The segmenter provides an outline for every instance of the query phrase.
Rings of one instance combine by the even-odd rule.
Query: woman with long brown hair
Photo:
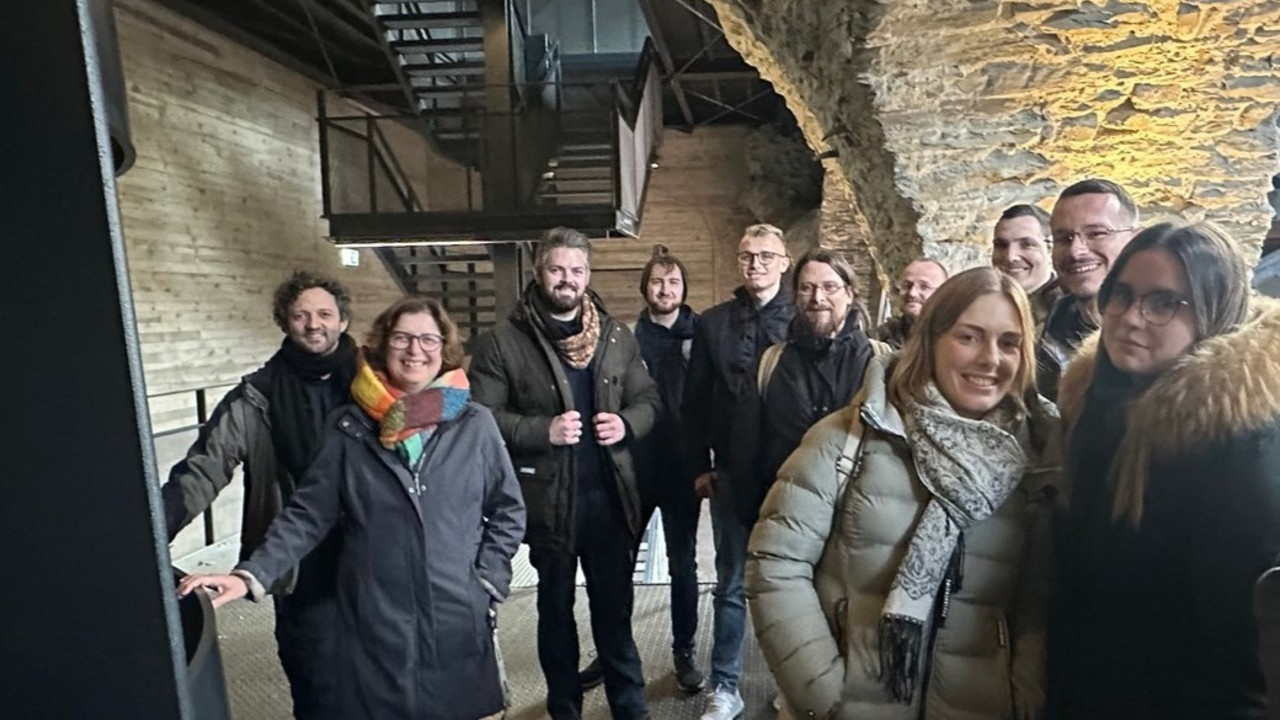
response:
[[[1070,506],[1055,543],[1058,559],[1050,653],[1051,709],[1056,717],[1099,720],[1265,718],[1267,710],[1251,601],[1254,583],[1280,553],[1280,308],[1272,301],[1248,296],[1248,271],[1230,238],[1211,224],[1188,225],[1163,223],[1136,235],[1117,258],[1099,293],[1102,333],[1075,358],[1059,386],[1064,422],[1070,430],[1067,460]]]

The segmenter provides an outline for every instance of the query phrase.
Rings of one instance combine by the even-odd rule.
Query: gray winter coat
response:
[[[890,586],[929,494],[917,477],[898,410],[887,401],[885,357],[870,361],[862,390],[849,406],[817,423],[781,468],[751,536],[745,581],[755,632],[782,693],[799,717],[863,720],[975,720],[1036,717],[1043,705],[1044,623],[1047,601],[1048,509],[1040,502],[1042,473],[1033,471],[995,514],[964,533],[963,585],[951,598],[946,624],[931,629],[935,637],[922,655],[921,684],[911,705],[895,703],[880,683],[877,629]],[[860,469],[845,483],[859,437],[868,432]],[[1050,428],[1041,428],[1039,437],[1051,437]]]
[[[261,584],[253,588],[255,596],[268,587],[337,524],[344,540],[338,568],[338,600],[341,614],[339,667],[347,681],[341,690],[344,720],[469,720],[499,712],[504,703],[490,624],[490,607],[508,594],[512,560],[524,531],[525,513],[516,479],[491,412],[472,402],[457,419],[441,424],[427,442],[417,479],[396,453],[380,446],[375,424],[353,405],[339,415],[307,475],[269,531],[263,545],[240,567]]]
[[[267,398],[252,384],[256,374],[248,376],[219,403],[182,461],[174,466],[162,490],[164,509],[170,539],[211,505],[218,493],[230,482],[237,466],[243,465],[245,492],[241,539],[241,559],[245,559],[261,544],[271,522],[282,507],[281,483],[293,487],[293,479],[279,477],[284,471],[278,463],[269,425]]]

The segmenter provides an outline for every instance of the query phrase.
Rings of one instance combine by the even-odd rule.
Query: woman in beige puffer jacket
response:
[[[781,469],[750,540],[746,583],[754,630],[790,711],[799,718],[969,720],[1037,717],[1043,704],[1043,623],[1047,602],[1049,488],[1056,479],[1045,445],[1056,438],[1056,410],[1035,395],[1030,313],[1022,290],[985,267],[962,273],[946,283],[925,306],[917,332],[897,360],[878,357],[871,362],[861,394],[846,408],[817,423]],[[921,558],[916,545],[934,543],[935,582],[909,599],[900,592],[931,563],[905,563],[917,572],[898,572],[906,557]],[[919,403],[892,390],[908,385],[914,369],[918,384],[941,391],[928,396],[943,429],[931,435]],[[925,529],[930,504],[945,507],[942,523],[952,540]],[[947,492],[948,478],[966,475],[973,477],[969,491]],[[967,381],[991,383],[1005,394],[996,398],[991,387],[966,386]],[[925,444],[944,452],[921,456]],[[1002,486],[986,479],[1003,476]]]

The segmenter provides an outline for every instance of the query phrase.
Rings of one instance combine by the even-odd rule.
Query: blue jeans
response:
[[[742,645],[746,623],[746,605],[743,581],[748,541],[751,529],[742,522],[728,484],[721,483],[710,501],[714,541],[717,582],[713,592],[713,645],[711,659],[711,685],[736,689],[742,669]]]

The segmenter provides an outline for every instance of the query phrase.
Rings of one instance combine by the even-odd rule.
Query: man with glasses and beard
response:
[[[864,371],[873,354],[894,352],[885,342],[869,340],[864,331],[864,314],[856,298],[854,269],[845,259],[830,250],[819,249],[808,252],[797,263],[793,281],[796,312],[786,343],[769,347],[761,361],[758,379],[762,401],[760,451],[753,502],[742,507],[744,524],[755,525],[760,505],[784,460],[798,447],[805,433],[821,418],[846,406],[861,388]]]
[[[244,562],[263,541],[269,525],[289,499],[317,451],[324,434],[324,421],[331,411],[350,402],[350,387],[356,368],[356,344],[346,333],[351,316],[349,292],[333,278],[297,271],[274,291],[273,318],[286,336],[279,349],[262,368],[247,377],[220,402],[181,462],[174,466],[161,492],[170,539],[212,504],[218,493],[231,482],[237,467],[243,465],[244,505],[239,559]],[[338,650],[335,568],[340,548],[339,534],[332,533],[300,563],[295,573],[271,588],[275,609],[275,632],[279,657],[290,686],[295,717],[301,720],[340,718],[334,655]]]
[[[590,243],[584,235],[566,227],[548,230],[535,254],[535,276],[508,319],[477,341],[469,371],[473,398],[493,411],[519,479],[527,510],[526,540],[538,578],[538,655],[547,685],[547,711],[554,720],[578,720],[582,710],[578,634],[574,614],[576,572],[580,560],[585,575],[592,628],[613,719],[636,720],[647,717],[640,658],[631,631],[635,547],[644,520],[630,447],[653,427],[659,398],[631,331],[608,315],[597,295],[590,288]]]
[[[1137,207],[1130,195],[1119,184],[1103,179],[1087,179],[1068,186],[1058,197],[1050,218],[1053,262],[1066,295],[1057,301],[1045,322],[1037,347],[1037,386],[1040,394],[1056,402],[1060,376],[1084,339],[1100,327],[1100,316],[1095,299],[1112,264],[1135,234],[1141,229]]]
[[[744,704],[737,686],[742,668],[741,648],[747,616],[743,577],[751,525],[744,523],[738,505],[752,502],[754,464],[759,436],[760,403],[756,377],[759,360],[765,349],[784,340],[795,310],[789,289],[783,286],[782,275],[791,267],[781,229],[768,224],[748,226],[739,244],[737,257],[744,284],[735,291],[734,298],[707,311],[700,320],[693,342],[682,407],[682,435],[686,443],[685,471],[692,475],[696,493],[709,498],[714,534],[717,583],[713,592],[714,624],[709,698],[702,720],[731,720],[743,712]]]

